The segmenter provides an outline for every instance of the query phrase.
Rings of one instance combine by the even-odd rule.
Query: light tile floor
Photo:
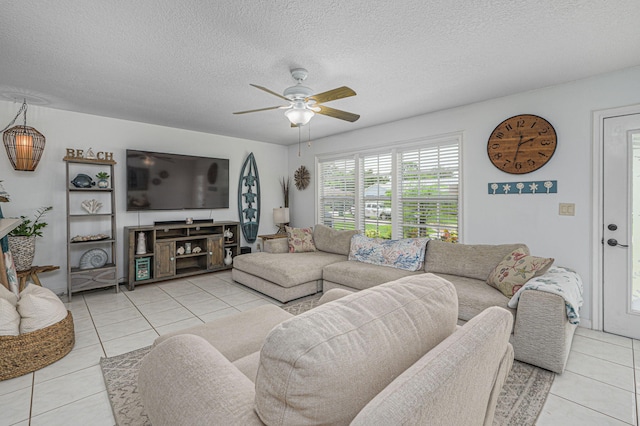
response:
[[[114,421],[99,365],[100,357],[117,355],[151,344],[158,335],[205,322],[266,303],[282,304],[276,301],[233,282],[229,271],[190,278],[140,286],[131,293],[121,286],[122,291],[117,294],[112,289],[76,294],[67,306],[73,312],[76,335],[76,343],[71,353],[59,361],[39,371],[17,378],[0,382],[0,425],[65,425],[113,425]],[[640,412],[640,341],[585,329],[578,327],[565,373],[556,377],[537,424],[542,426],[570,424],[587,425],[637,425]]]

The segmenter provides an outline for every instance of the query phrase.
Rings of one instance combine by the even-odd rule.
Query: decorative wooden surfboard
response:
[[[246,159],[242,167],[238,187],[238,212],[240,220],[241,229],[245,239],[249,243],[253,243],[257,239],[260,217],[260,188],[258,171],[255,159],[252,152]]]

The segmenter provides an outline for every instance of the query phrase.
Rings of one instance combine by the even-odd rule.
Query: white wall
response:
[[[629,69],[570,83],[429,114],[313,141],[311,148],[302,144],[302,155],[298,158],[298,145],[289,147],[289,176],[303,163],[311,172],[312,181],[308,189],[299,192],[292,184],[291,199],[291,223],[296,226],[313,226],[315,215],[315,159],[317,155],[389,145],[417,138],[459,131],[464,131],[462,162],[462,200],[464,213],[460,240],[465,243],[499,243],[526,242],[534,255],[554,257],[557,264],[574,268],[581,274],[585,285],[585,302],[581,313],[588,325],[591,317],[591,262],[592,244],[598,243],[592,235],[592,111],[640,103],[640,66]],[[498,123],[510,116],[527,113],[542,116],[552,123],[558,135],[558,146],[553,158],[543,168],[523,176],[511,175],[500,171],[489,162],[486,151],[488,137]],[[487,195],[487,184],[491,182],[509,182],[518,180],[558,180],[558,193],[549,195]],[[559,202],[575,204],[576,215],[572,217],[558,215]],[[313,125],[320,126],[325,117],[315,117]]]
[[[108,118],[64,111],[29,105],[27,117],[27,124],[36,128],[47,138],[42,160],[34,172],[14,171],[8,159],[3,146],[0,150],[0,178],[12,201],[1,205],[5,217],[30,216],[40,206],[53,205],[54,209],[45,217],[50,226],[44,229],[44,237],[37,239],[34,263],[39,265],[52,264],[61,266],[61,270],[44,274],[40,277],[44,285],[58,293],[66,291],[66,240],[65,163],[62,159],[66,153],[66,148],[86,149],[92,147],[95,152],[104,151],[112,152],[117,163],[115,177],[117,196],[116,206],[118,233],[118,277],[125,277],[126,265],[123,261],[123,226],[146,225],[159,220],[182,220],[189,216],[198,219],[230,220],[238,221],[237,206],[237,184],[242,163],[250,152],[254,153],[259,170],[262,194],[262,210],[260,226],[260,233],[273,233],[278,228],[273,224],[272,209],[281,205],[283,201],[279,179],[287,174],[287,148],[279,145]],[[126,212],[125,161],[126,148],[225,158],[230,159],[230,209],[148,212]],[[0,101],[0,115],[3,128],[13,118],[20,107],[19,103]]]

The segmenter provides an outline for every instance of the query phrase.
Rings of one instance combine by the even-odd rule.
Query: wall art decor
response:
[[[546,194],[557,193],[558,184],[556,180],[549,180],[545,181],[520,181],[496,183],[497,182],[488,183],[488,194],[493,195],[516,194]]]
[[[310,173],[307,168],[302,164],[295,172],[294,177],[296,186],[298,190],[303,190],[307,188],[310,182]]]
[[[246,241],[249,243],[255,242],[257,238],[260,218],[260,187],[258,169],[253,153],[250,153],[246,159],[241,169],[238,187],[238,213],[242,232]]]

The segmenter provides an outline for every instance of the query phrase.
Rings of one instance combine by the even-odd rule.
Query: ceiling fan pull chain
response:
[[[301,126],[297,126],[299,131],[299,144],[298,157],[302,156],[301,155],[301,148],[300,150],[301,142]]]
[[[308,142],[307,144],[309,149],[311,146],[311,123],[308,124],[309,130],[308,138]]]

